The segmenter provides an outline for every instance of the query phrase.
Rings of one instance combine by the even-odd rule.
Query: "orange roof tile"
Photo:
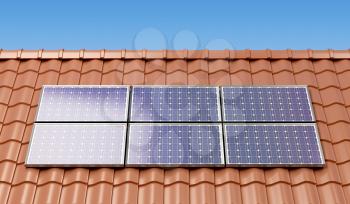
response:
[[[53,51],[45,50],[0,50],[0,122],[0,203],[138,203],[269,203],[343,203],[350,202],[350,135],[350,81],[350,50],[345,50],[202,50],[198,51],[188,50],[161,50],[157,51],[141,50],[80,50],[76,51],[62,50]],[[162,169],[158,168],[139,169],[135,168],[48,168],[44,169],[26,168],[24,163],[38,102],[40,90],[44,84],[208,84],[212,85],[289,84],[308,84],[327,165],[323,169],[303,168],[222,168],[218,169],[202,168],[193,169],[187,168]]]

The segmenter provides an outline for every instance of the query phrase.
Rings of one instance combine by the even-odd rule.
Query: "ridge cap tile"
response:
[[[295,59],[307,59],[311,58],[309,50],[292,50],[292,58]]]
[[[162,59],[166,58],[166,51],[162,50],[146,50],[146,57],[144,58],[149,59]]]
[[[336,59],[349,59],[350,57],[350,50],[333,50],[333,58]]]
[[[312,50],[312,58],[317,59],[329,59],[331,58],[330,51],[331,50]]]
[[[229,59],[230,55],[230,51],[228,50],[209,50],[208,57],[210,59]]]
[[[16,59],[20,58],[20,57],[22,50],[2,50],[0,53],[0,59]]]
[[[253,59],[269,59],[271,58],[271,54],[270,50],[251,50],[250,53],[250,58]]]
[[[205,49],[206,50],[188,50],[188,59],[201,59],[205,60],[209,58],[209,50]]]
[[[247,59],[251,57],[251,51],[248,49],[244,49],[246,50],[230,50],[230,59]]]
[[[39,53],[42,51],[38,50],[22,50],[21,55],[20,53],[20,58],[23,59],[36,59],[41,58],[41,54],[39,57]]]
[[[80,50],[63,50],[62,57],[64,59],[80,59]]]
[[[41,59],[59,59],[60,57],[60,50],[42,50]]]
[[[187,50],[166,50],[166,58],[169,59],[183,59],[187,58],[188,54],[187,55]]]
[[[122,50],[105,50],[104,53],[104,59],[122,59]]]
[[[83,55],[83,57],[81,58],[86,59],[99,59],[105,57],[101,54],[105,52],[101,52],[104,50],[84,50]]]
[[[143,50],[125,50],[125,59],[144,59],[146,57],[145,52],[147,51]]]
[[[290,59],[292,56],[291,50],[270,50],[271,54],[271,59]]]

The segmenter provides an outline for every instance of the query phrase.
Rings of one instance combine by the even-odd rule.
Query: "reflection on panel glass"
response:
[[[47,121],[127,121],[128,87],[108,86],[45,86],[42,94],[37,120],[42,122]]]
[[[126,124],[103,124],[89,123],[85,124],[81,123],[69,124],[60,123],[50,124],[45,124],[41,123],[35,125],[27,157],[26,166],[80,166],[123,166],[124,162],[125,141],[126,133]]]
[[[126,165],[133,166],[147,166],[149,165],[156,166],[220,166],[224,165],[221,125],[207,124],[195,125],[197,124],[130,124],[127,159]]]
[[[221,120],[220,112],[219,87],[149,87],[145,87],[134,87],[132,92],[131,121],[138,122],[142,121],[155,122],[160,122],[164,121],[171,122],[177,122],[181,121],[190,122],[217,122]]]

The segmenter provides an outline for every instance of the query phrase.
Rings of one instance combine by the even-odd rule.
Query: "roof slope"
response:
[[[320,51],[306,50],[298,51],[292,50],[274,51],[270,50],[254,51],[249,50],[235,51],[186,51],[124,51],[62,51],[23,51],[0,51],[0,203],[116,203],[180,203],[350,203],[350,51],[336,51],[332,50]],[[134,168],[113,169],[109,168],[46,168],[41,169],[25,168],[24,161],[32,129],[40,91],[43,84],[203,84],[218,85],[241,84],[245,85],[274,84],[308,84],[310,90],[327,166],[321,169],[299,168],[226,168],[219,169],[203,168],[192,169],[180,168],[169,169],[153,168],[140,169]]]

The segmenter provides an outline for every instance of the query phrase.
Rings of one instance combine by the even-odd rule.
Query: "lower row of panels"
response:
[[[148,167],[152,166],[165,167],[194,167],[255,166],[280,167],[291,166],[319,167],[325,165],[316,125],[312,123],[262,124],[214,124],[144,123],[123,124],[119,123],[36,123],[33,132],[25,164],[29,167],[62,167],[66,166],[87,167],[122,167],[126,166],[139,167]]]

